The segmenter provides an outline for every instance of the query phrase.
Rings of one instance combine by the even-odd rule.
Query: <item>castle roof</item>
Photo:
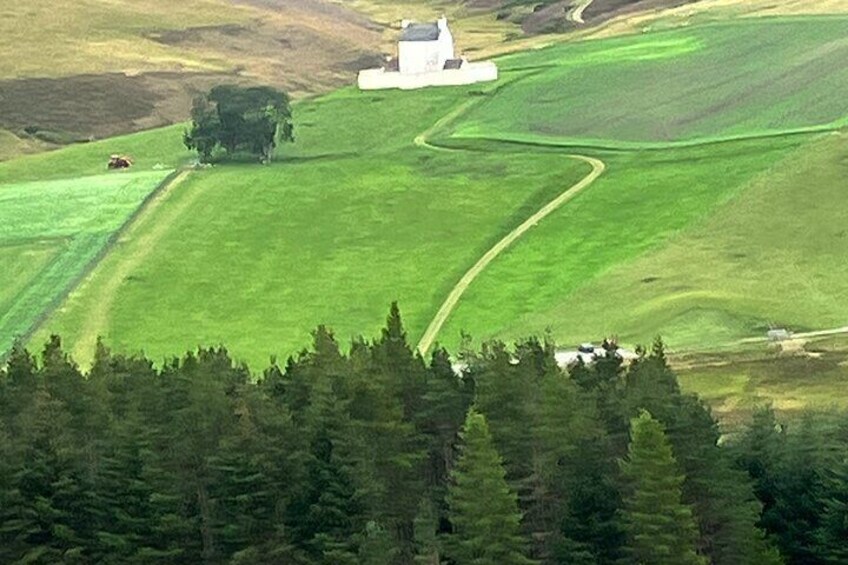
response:
[[[404,28],[401,33],[400,41],[437,41],[440,35],[440,29],[438,23],[434,22],[435,23],[411,23]]]

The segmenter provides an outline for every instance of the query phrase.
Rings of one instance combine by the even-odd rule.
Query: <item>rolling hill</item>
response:
[[[389,301],[400,300],[411,340],[418,340],[454,286],[500,240],[592,172],[575,154],[603,161],[602,175],[495,255],[467,286],[435,339],[455,350],[466,331],[477,340],[543,334],[566,344],[616,333],[627,344],[644,343],[660,332],[676,352],[723,350],[776,324],[798,330],[843,326],[848,314],[839,299],[846,293],[841,223],[846,155],[844,97],[848,20],[839,16],[721,18],[727,3],[716,2],[715,12],[692,4],[683,27],[679,7],[652,14],[655,29],[605,38],[618,19],[597,28],[600,38],[563,42],[499,57],[502,79],[493,85],[408,92],[360,92],[348,87],[295,103],[296,143],[281,148],[275,164],[265,167],[233,162],[191,172],[140,205],[164,177],[192,159],[181,145],[181,125],[155,129],[0,162],[0,198],[17,204],[7,211],[12,228],[2,245],[3,261],[15,267],[4,278],[2,342],[35,331],[36,344],[52,332],[62,333],[75,357],[85,364],[99,335],[123,352],[142,349],[157,359],[203,344],[223,343],[254,368],[299,351],[316,325],[330,324],[342,339],[377,332]],[[137,160],[134,174],[102,175],[106,155],[127,152]],[[58,236],[36,221],[53,195],[68,201],[57,214]],[[212,25],[265,5],[213,10],[205,4]],[[354,6],[376,20],[392,8],[374,3]],[[90,247],[73,247],[87,234],[96,234]],[[50,269],[61,255],[73,267]],[[672,30],[656,23],[670,17]],[[124,195],[111,206],[111,193]]]
[[[302,0],[290,2],[232,2],[228,0],[189,0],[176,3],[161,0],[121,1],[84,0],[58,3],[51,0],[36,0],[4,6],[0,15],[0,93],[0,128],[23,140],[38,140],[55,145],[81,140],[99,139],[185,120],[193,97],[199,92],[221,82],[257,82],[275,85],[301,97],[323,92],[349,82],[359,68],[380,59],[381,27],[355,12],[324,0]]]
[[[788,128],[833,129],[843,116],[832,100],[840,82],[826,77],[814,84],[822,91],[820,110],[797,105],[816,76],[746,102],[744,123],[736,123],[740,108],[723,102],[751,86],[742,76],[727,77],[715,99],[720,108],[698,122],[690,120],[711,94],[690,89],[691,77],[703,71],[704,61],[733,57],[736,65],[752,64],[779,38],[784,51],[836,50],[844,19],[753,21],[562,45],[503,58],[504,78],[496,87],[412,92],[361,93],[348,89],[296,105],[298,143],[283,149],[283,160],[266,169],[234,164],[199,172],[137,223],[138,234],[120,244],[42,329],[66,335],[79,359],[85,359],[97,334],[126,349],[142,344],[155,357],[203,342],[223,342],[254,365],[298,350],[313,326],[328,322],[343,336],[376,330],[388,301],[401,299],[412,337],[419,337],[450,288],[484,251],[544,203],[587,173],[567,155],[570,145],[588,145],[583,138],[532,134],[532,119],[504,121],[509,107],[533,109],[566,134],[581,115],[594,116],[583,124],[617,151],[580,149],[605,161],[608,169],[595,184],[500,255],[469,288],[438,339],[454,347],[463,329],[480,338],[508,338],[546,331],[566,342],[614,331],[627,341],[643,341],[662,330],[673,347],[705,347],[759,333],[770,319],[805,328],[829,323],[838,315],[802,305],[786,315],[770,310],[761,287],[739,287],[732,302],[704,311],[691,309],[707,291],[667,285],[694,268],[684,253],[664,270],[638,266],[679,246],[681,239],[729,237],[729,230],[705,228],[795,162],[818,140],[816,132],[781,137]],[[38,170],[92,173],[99,164],[97,144],[14,161],[0,168],[0,180],[20,182],[38,177]],[[655,98],[656,112],[691,126],[652,137],[641,96],[612,101],[599,95],[611,72],[625,67],[623,92],[652,88],[662,72],[671,76]],[[123,138],[121,149],[138,155],[142,169],[160,161],[171,167],[181,159],[178,131],[171,128]],[[538,99],[540,84],[567,86],[555,95],[575,99],[572,105]],[[756,313],[739,308],[755,289],[762,308]],[[795,59],[787,57],[785,70],[767,67],[777,77],[797,71]],[[633,105],[632,125],[621,126],[627,100]],[[414,147],[413,141],[424,132],[435,146]],[[576,99],[573,82],[598,98]],[[747,49],[734,49],[733,35],[748,38]],[[664,300],[661,311],[651,306],[655,290]],[[707,330],[693,336],[693,326],[708,320]],[[841,291],[837,276],[825,294]],[[134,238],[153,249],[140,249]],[[797,186],[787,180],[787,194]]]

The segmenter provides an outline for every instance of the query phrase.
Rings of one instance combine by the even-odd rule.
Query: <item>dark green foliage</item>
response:
[[[759,524],[775,542],[787,563],[812,564],[843,563],[846,557],[846,494],[845,455],[848,451],[848,436],[845,432],[848,421],[843,415],[825,414],[807,414],[799,421],[789,425],[779,424],[773,411],[768,407],[755,414],[752,424],[742,437],[730,447],[739,465],[754,480],[755,492],[763,507]]]
[[[830,469],[825,479],[824,507],[818,532],[818,545],[817,552],[825,563],[848,563],[848,456],[843,456],[843,460]]]
[[[626,381],[626,396],[629,414],[636,415],[644,408],[666,425],[669,439],[673,446],[677,460],[686,478],[683,487],[683,501],[693,506],[698,519],[700,534],[698,549],[718,565],[734,565],[741,562],[773,563],[773,552],[762,538],[762,534],[754,527],[762,507],[755,498],[751,481],[735,468],[730,454],[718,446],[720,434],[708,408],[695,397],[681,394],[675,375],[667,365],[661,340],[656,340],[648,356],[642,358],[628,370]]]
[[[485,344],[480,352],[463,351],[464,370],[458,374],[447,351],[437,348],[428,363],[411,349],[397,306],[392,304],[384,331],[372,343],[357,337],[345,353],[325,326],[314,330],[312,347],[280,366],[274,361],[257,382],[221,348],[201,349],[155,367],[147,358],[114,354],[99,341],[91,370],[84,376],[53,336],[37,359],[17,343],[0,374],[0,563],[236,563],[428,565],[477,563],[614,564],[635,562],[739,564],[824,564],[845,562],[848,507],[848,420],[844,414],[816,415],[782,426],[769,409],[757,414],[749,430],[724,445],[711,412],[695,397],[682,394],[659,343],[628,367],[614,355],[564,372],[555,364],[553,344],[530,338],[510,349],[499,343]],[[636,417],[647,409],[656,420]],[[629,421],[636,416],[631,446]]]
[[[661,424],[645,411],[631,421],[631,440],[627,457],[621,464],[627,486],[624,501],[624,516],[628,538],[628,553],[632,562],[675,565],[706,564],[706,559],[696,553],[697,530],[691,508],[682,503],[682,488],[684,477],[680,472]]]
[[[520,534],[521,515],[518,510],[517,497],[510,489],[505,479],[505,472],[492,440],[485,417],[472,409],[468,413],[461,436],[462,446],[456,467],[451,474],[451,484],[448,495],[449,515],[453,530],[446,540],[447,555],[457,563],[474,563],[482,565],[518,565],[532,563],[525,555],[525,541]]]
[[[241,151],[257,156],[263,162],[269,162],[278,142],[294,142],[291,106],[287,94],[269,87],[242,87],[231,85],[214,87],[208,94],[195,99],[192,110],[192,126],[184,135],[184,143],[188,149],[197,151],[202,162],[209,162],[218,147],[230,154]]]

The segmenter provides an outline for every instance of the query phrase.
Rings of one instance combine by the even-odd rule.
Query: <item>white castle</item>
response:
[[[498,76],[496,64],[489,62],[472,63],[463,58],[456,58],[453,37],[446,18],[442,17],[434,23],[414,23],[404,20],[401,24],[402,31],[398,44],[398,58],[389,59],[386,65],[380,68],[360,71],[358,78],[358,87],[363,90],[394,88],[411,89],[433,86],[462,85],[479,82],[496,80]]]

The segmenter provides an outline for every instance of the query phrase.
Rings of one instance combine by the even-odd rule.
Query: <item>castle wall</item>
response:
[[[447,20],[445,18],[441,18],[438,22],[440,33],[438,41],[438,55],[439,59],[438,64],[438,70],[443,69],[446,61],[455,58],[454,42],[452,34],[447,24]]]
[[[465,85],[496,80],[498,76],[497,66],[492,62],[487,61],[472,63],[465,62],[460,69],[442,70],[416,74],[405,74],[401,72],[392,72],[381,69],[372,69],[360,71],[358,78],[358,85],[361,90],[389,89],[394,88],[405,90],[421,88],[431,86],[450,86]]]

